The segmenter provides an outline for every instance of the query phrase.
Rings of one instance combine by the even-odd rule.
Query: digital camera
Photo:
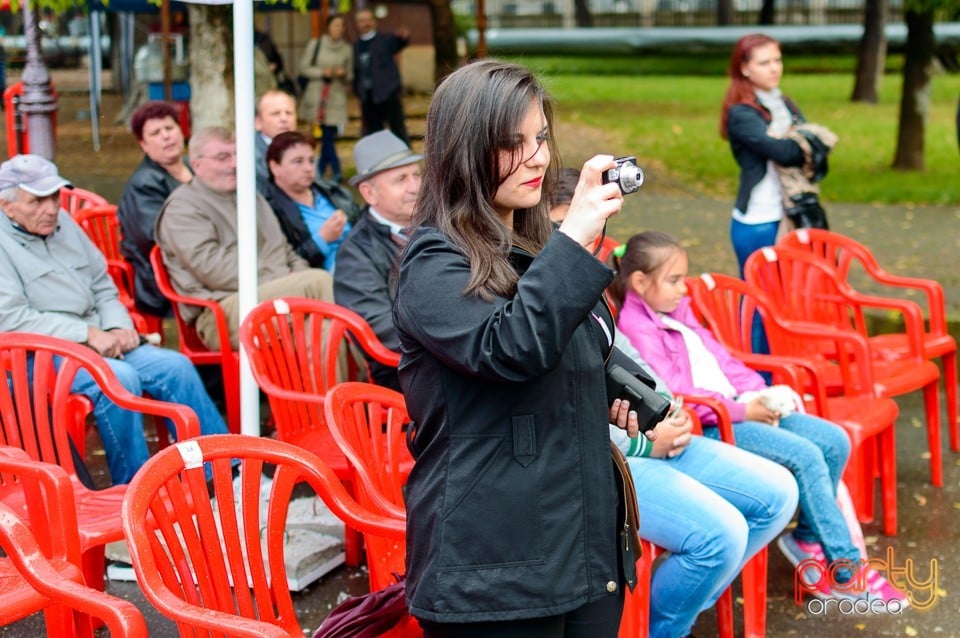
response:
[[[636,156],[627,156],[614,159],[616,166],[605,171],[602,175],[602,183],[604,184],[613,182],[618,184],[622,194],[626,195],[637,191],[642,186],[644,179],[644,173],[636,164]]]
[[[640,433],[655,428],[658,423],[666,418],[674,405],[654,390],[655,381],[638,368],[627,356],[615,348],[606,366],[606,384],[608,405],[612,405],[615,399],[629,400],[631,411],[636,411]],[[628,368],[636,369],[632,373]]]

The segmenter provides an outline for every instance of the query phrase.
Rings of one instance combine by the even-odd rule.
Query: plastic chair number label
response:
[[[196,441],[186,441],[181,443],[177,443],[176,447],[184,463],[185,469],[191,469],[198,468],[203,466],[203,455],[199,445]]]

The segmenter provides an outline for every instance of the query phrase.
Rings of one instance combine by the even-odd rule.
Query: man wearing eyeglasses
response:
[[[236,146],[233,131],[219,127],[210,127],[196,132],[191,138],[189,146],[190,163],[195,175],[192,181],[177,188],[166,201],[157,219],[154,239],[160,247],[173,285],[181,294],[218,301],[226,314],[232,347],[238,349],[237,197]],[[333,302],[332,279],[327,271],[310,268],[308,262],[298,255],[289,244],[270,205],[258,193],[256,209],[258,234],[258,298],[262,300],[285,296],[302,296]],[[187,321],[193,322],[202,341],[211,349],[219,349],[220,340],[213,314],[210,310],[194,306],[182,306],[181,313]]]

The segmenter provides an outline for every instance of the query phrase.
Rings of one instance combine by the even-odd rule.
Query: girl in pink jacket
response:
[[[794,475],[798,485],[800,509],[796,528],[780,537],[778,545],[792,565],[799,565],[804,589],[819,597],[895,600],[906,607],[905,596],[876,571],[860,564],[860,556],[836,500],[837,487],[850,451],[850,440],[839,426],[801,411],[782,414],[767,407],[759,396],[768,386],[760,375],[737,360],[697,321],[690,308],[685,281],[688,268],[687,253],[674,238],[664,232],[648,231],[631,237],[618,261],[614,297],[623,303],[617,325],[673,393],[712,396],[724,402],[732,417],[737,446],[786,466]],[[719,439],[712,412],[700,413],[705,435]]]

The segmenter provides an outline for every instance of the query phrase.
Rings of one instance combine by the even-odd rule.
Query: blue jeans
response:
[[[797,484],[783,467],[728,444],[703,437],[693,437],[687,450],[672,459],[629,457],[628,462],[636,486],[640,516],[640,536],[671,552],[653,573],[651,588],[650,637],[675,637],[688,635],[700,611],[711,606],[738,574],[747,560],[777,536],[794,515],[798,500]]]
[[[123,386],[133,394],[138,396],[145,392],[157,400],[186,405],[197,414],[202,434],[228,433],[225,422],[207,393],[193,364],[178,352],[149,345],[143,345],[125,354],[123,359],[105,358]],[[105,451],[110,474],[114,484],[128,483],[149,457],[141,414],[120,408],[102,393],[98,385],[86,371],[79,370],[71,387],[72,392],[85,395],[94,403],[94,414]],[[176,434],[172,424],[168,423],[169,432]]]
[[[780,221],[757,224],[745,224],[732,218],[730,230],[731,239],[738,263],[742,279],[744,265],[748,257],[759,248],[774,245],[779,227]]]
[[[793,414],[780,420],[779,427],[748,421],[733,424],[737,446],[783,465],[793,473],[799,488],[799,506],[798,524],[793,534],[799,540],[820,543],[829,562],[841,559],[859,560],[860,553],[853,543],[845,520],[836,500],[838,484],[850,453],[850,442],[846,434],[839,426],[815,416],[803,414]],[[717,438],[716,427],[704,427],[704,434]]]
[[[743,279],[744,265],[748,257],[759,248],[775,245],[780,222],[773,222],[758,224],[747,224],[731,219],[731,239],[738,262],[740,275]],[[769,354],[770,350],[760,317],[755,313],[752,324],[751,343],[752,352],[762,354]],[[770,380],[769,373],[761,373],[769,384]]]
[[[339,183],[342,178],[341,164],[337,154],[335,143],[337,138],[337,126],[322,125],[322,134],[320,155],[317,164],[317,176],[324,179],[326,169],[328,166],[332,169],[331,179]]]

